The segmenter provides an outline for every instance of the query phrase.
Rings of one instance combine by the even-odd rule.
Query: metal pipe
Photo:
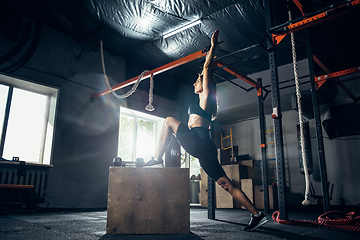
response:
[[[319,162],[321,182],[322,186],[323,200],[323,204],[324,212],[328,212],[330,209],[329,197],[327,181],[327,177],[325,157],[324,149],[322,132],[321,123],[320,112],[317,94],[316,87],[316,83],[314,78],[313,57],[311,48],[310,35],[308,29],[305,29],[305,37],[307,53],[309,68],[310,79],[311,85],[311,93],[313,105],[313,109],[315,122],[317,142]]]
[[[261,155],[262,177],[263,193],[264,201],[264,209],[265,213],[270,213],[269,202],[268,173],[267,169],[266,144],[266,124],[264,110],[264,105],[263,103],[264,99],[262,93],[258,98],[259,115],[260,131]],[[262,83],[262,79],[258,77],[258,82],[261,88]]]
[[[284,155],[283,140],[282,123],[282,119],[279,88],[278,73],[275,48],[273,51],[269,52],[269,65],[271,76],[271,96],[272,100],[273,114],[272,114],[275,132],[275,148],[277,176],[278,192],[278,202],[280,215],[279,216],[281,219],[286,220],[288,219],[288,215],[286,205],[286,179],[285,172]],[[271,28],[273,23],[272,14],[273,1],[265,1],[266,26],[268,30]],[[271,47],[272,46],[272,42],[268,40],[268,46]]]

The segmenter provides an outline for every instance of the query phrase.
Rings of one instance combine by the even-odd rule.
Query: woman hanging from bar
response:
[[[211,46],[207,54],[203,68],[201,73],[194,84],[194,92],[199,95],[199,99],[191,104],[188,110],[189,118],[187,126],[176,119],[171,117],[167,117],[163,124],[157,150],[154,157],[144,165],[149,166],[163,163],[162,158],[171,139],[171,135],[174,134],[181,145],[189,154],[199,159],[200,164],[204,171],[223,188],[231,194],[233,198],[240,202],[251,214],[251,219],[248,226],[243,229],[249,231],[254,230],[268,221],[264,214],[256,209],[242,190],[235,186],[227,176],[217,159],[217,149],[213,142],[209,136],[209,130],[210,122],[216,118],[217,112],[216,87],[216,83],[212,75],[213,61],[215,50],[219,43],[218,40],[219,32],[217,29],[213,34],[211,40]]]

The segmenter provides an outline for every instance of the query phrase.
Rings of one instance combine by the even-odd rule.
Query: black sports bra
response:
[[[188,109],[188,115],[193,114],[195,114],[208,120],[211,121],[212,116],[204,110],[199,106],[199,100],[198,100],[191,103]]]

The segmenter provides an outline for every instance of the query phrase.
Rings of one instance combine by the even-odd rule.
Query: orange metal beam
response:
[[[225,66],[228,65],[224,62],[220,60],[216,60],[214,63],[214,65],[216,65],[229,73],[244,81],[254,87],[257,91],[257,95],[260,96],[261,94],[261,88],[259,83],[257,82],[256,82],[244,74],[229,66]]]
[[[317,77],[315,77],[316,87],[317,89],[323,85],[328,79],[341,76],[353,73],[358,72],[360,71],[360,67],[356,67],[349,69],[340,71],[333,73],[328,74]]]
[[[357,99],[352,93],[338,78],[334,77],[333,80],[333,81],[337,83],[340,88],[342,88],[345,93],[355,102],[357,101]],[[316,62],[323,70],[326,74],[330,74],[331,73],[329,69],[314,55],[313,56],[314,62]],[[318,89],[326,80],[322,82],[320,86],[315,80],[316,85],[316,89]],[[315,78],[316,80],[316,77]]]
[[[336,77],[332,80],[337,83],[340,88],[342,88],[345,93],[355,102],[357,101],[357,99],[347,87],[340,81]],[[331,73],[329,69],[314,55],[313,54],[313,58],[316,63],[321,67],[326,74],[330,74]],[[299,0],[293,0],[293,1],[299,9],[301,12],[303,16],[307,14],[306,11],[302,5]],[[316,82],[316,89],[318,89],[320,87]],[[323,84],[325,81],[322,83]]]
[[[303,16],[307,14],[304,8],[300,2],[299,0],[293,0],[293,2],[294,2],[301,12]]]
[[[199,51],[182,58],[169,63],[157,68],[150,71],[146,73],[142,79],[143,80],[149,77],[153,74],[154,75],[156,75],[169,70],[187,63],[202,57],[206,55],[206,49]],[[112,86],[113,91],[115,91],[135,83],[138,80],[139,76],[135,77],[120,83],[114,86]],[[107,89],[100,92],[96,93],[90,96],[93,98],[93,99],[107,94],[111,92],[109,89]]]
[[[360,0],[355,0],[350,2],[341,5],[335,8],[325,11],[321,13],[289,25],[283,28],[281,33],[276,34],[272,34],[272,37],[274,45],[279,44],[281,41],[286,35],[309,27],[320,23],[329,20],[347,13],[354,10],[354,7],[359,5],[360,4]]]

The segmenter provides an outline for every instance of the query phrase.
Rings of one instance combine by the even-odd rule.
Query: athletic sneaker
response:
[[[261,211],[259,216],[254,216],[256,215],[251,214],[251,219],[248,226],[244,227],[244,230],[247,231],[252,231],[256,229],[262,225],[268,222],[268,220],[263,212],[262,213]]]
[[[155,157],[152,157],[151,160],[150,160],[143,165],[146,166],[152,166],[161,164],[161,165],[163,164],[163,160],[161,159],[157,160],[153,158]]]

